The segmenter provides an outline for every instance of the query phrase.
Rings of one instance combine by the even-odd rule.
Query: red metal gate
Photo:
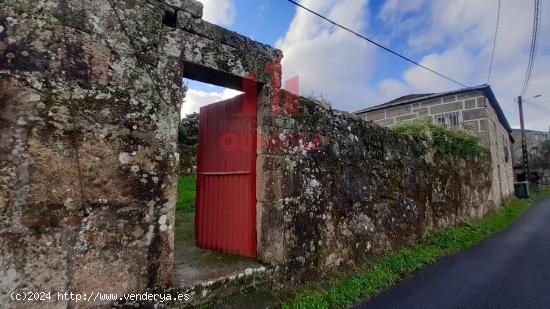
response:
[[[256,254],[256,198],[255,194],[256,158],[256,100],[252,97],[243,94],[234,98],[209,105],[201,108],[200,114],[198,156],[197,163],[197,192],[195,222],[196,242],[198,247],[213,250],[255,258]]]

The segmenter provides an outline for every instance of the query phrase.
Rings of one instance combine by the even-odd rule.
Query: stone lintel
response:
[[[274,59],[283,57],[282,51],[265,44],[258,42],[238,33],[200,19],[196,19],[183,11],[179,11],[177,18],[178,18],[176,27],[183,30],[214,41],[223,44],[254,54],[260,54],[268,58]]]
[[[438,105],[430,107],[430,113],[434,114],[445,113],[455,111],[457,111],[463,108],[462,101],[457,102],[449,103]]]
[[[381,126],[388,126],[396,124],[394,118],[388,118],[386,119],[381,120],[373,121],[377,124]]]
[[[243,78],[249,78],[256,81],[261,84],[266,84],[271,82],[275,78],[280,80],[280,76],[273,76],[272,72],[264,68],[278,64],[275,52],[271,53],[259,44],[248,49],[244,49],[225,44],[210,38],[178,29],[171,29],[165,45],[166,53],[180,58],[184,67],[184,76],[193,79],[239,90],[243,90]],[[255,77],[251,76],[256,73]]]
[[[406,105],[391,107],[386,109],[386,115],[387,117],[391,117],[403,115],[411,113],[412,109],[412,105],[410,104],[406,104]]]
[[[162,0],[160,1],[171,7],[179,11],[183,11],[189,13],[192,17],[197,18],[202,18],[203,14],[203,5],[201,2],[194,0]]]
[[[477,109],[467,110],[463,111],[463,120],[465,121],[477,119],[482,119],[487,117],[487,114],[484,108],[481,108]]]
[[[380,120],[385,118],[385,109],[381,109],[383,110],[380,110],[369,112],[366,113],[367,117],[367,120],[372,121]]]

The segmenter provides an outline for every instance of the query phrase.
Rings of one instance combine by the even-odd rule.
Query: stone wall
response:
[[[0,307],[45,307],[40,303],[17,304],[8,301],[11,291],[78,292],[137,292],[153,286],[167,286],[172,280],[174,211],[176,195],[177,158],[176,139],[179,107],[183,97],[181,78],[185,76],[223,86],[241,87],[243,78],[281,57],[280,51],[201,20],[202,5],[194,0],[177,1],[117,0],[10,0],[0,5]],[[63,308],[77,306],[73,301],[54,301],[47,306]],[[272,81],[262,70],[256,77],[257,82],[267,85]],[[108,305],[108,302],[78,303],[78,307]]]
[[[498,207],[489,199],[491,184],[491,162],[486,160],[451,158],[441,161],[434,161],[416,152],[410,139],[350,114],[333,110],[307,99],[299,98],[299,112],[292,114],[273,114],[266,104],[258,117],[262,135],[266,136],[258,162],[258,172],[262,179],[258,181],[259,202],[258,211],[262,229],[257,238],[261,260],[288,265],[292,270],[287,273],[292,281],[325,274],[344,265],[352,265],[397,248],[401,248],[418,242],[431,232],[454,225],[467,219],[481,217]]]
[[[418,119],[432,119],[432,116],[442,114],[453,112],[460,111],[461,126],[472,132],[487,132],[486,116],[485,109],[488,106],[487,99],[481,91],[474,91],[455,95],[448,95],[424,100],[408,104],[366,112],[360,115],[364,120],[371,121],[385,127],[390,127],[400,122]],[[483,134],[479,134],[483,140]]]
[[[513,186],[514,174],[512,166],[511,151],[512,144],[507,131],[498,119],[495,111],[482,91],[471,91],[467,93],[447,95],[393,107],[361,113],[360,117],[364,119],[386,127],[391,127],[401,122],[412,121],[419,119],[427,119],[431,121],[434,116],[447,113],[458,112],[460,127],[471,132],[480,138],[483,144],[490,149],[492,158],[492,184],[490,198],[498,205],[512,197],[514,192]]]
[[[278,92],[281,85],[280,51],[201,20],[202,6],[194,0],[88,0],[13,0],[1,5],[0,11],[0,307],[18,307],[7,300],[11,292],[23,290],[61,292],[137,292],[153,286],[167,286],[172,282],[174,208],[176,195],[177,157],[176,140],[178,109],[183,97],[181,76],[237,89],[242,88],[243,78],[252,78],[259,88],[258,128],[260,145],[257,158],[258,258],[263,261],[305,271],[288,273],[301,278],[348,264],[418,241],[428,233],[468,218],[482,216],[496,207],[486,199],[491,186],[489,162],[455,159],[434,163],[414,152],[411,141],[376,125],[304,99]],[[110,306],[108,302],[77,304],[71,301],[53,302],[52,307]]]
[[[472,92],[455,95],[449,95],[436,98],[428,99],[417,102],[368,112],[359,115],[365,120],[371,121],[382,126],[389,127],[404,121],[413,121],[417,119],[427,119],[431,121],[433,116],[453,112],[459,112],[460,127],[461,127],[473,133],[479,137],[485,145],[489,146],[489,133],[487,121],[487,112],[488,102],[482,91],[472,91]]]
[[[497,205],[500,205],[514,196],[514,176],[512,158],[512,144],[510,141],[510,134],[501,124],[493,107],[488,104],[486,108],[487,120],[488,125],[487,130],[489,148],[491,152],[492,172],[492,185],[490,193],[490,199],[494,201]]]

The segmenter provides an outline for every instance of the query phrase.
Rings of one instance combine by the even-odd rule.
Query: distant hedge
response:
[[[417,144],[418,150],[425,154],[433,151],[436,157],[445,157],[451,155],[465,158],[482,157],[488,155],[488,149],[481,145],[480,139],[469,132],[465,130],[452,128],[442,125],[434,124],[428,121],[422,120],[400,123],[392,128],[394,132],[412,137]]]

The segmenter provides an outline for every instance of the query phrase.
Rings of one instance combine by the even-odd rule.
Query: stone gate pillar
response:
[[[202,5],[194,0],[177,1],[115,0],[12,0],[0,6],[0,307],[17,305],[9,302],[9,294],[16,290],[56,292],[137,292],[149,287],[170,285],[172,278],[174,212],[176,195],[177,135],[178,111],[183,98],[181,78],[185,76],[225,86],[239,85],[242,78],[282,55],[279,51],[202,20]],[[259,84],[269,84],[272,78],[261,74],[258,79]],[[70,302],[61,300],[53,306],[66,307]]]

